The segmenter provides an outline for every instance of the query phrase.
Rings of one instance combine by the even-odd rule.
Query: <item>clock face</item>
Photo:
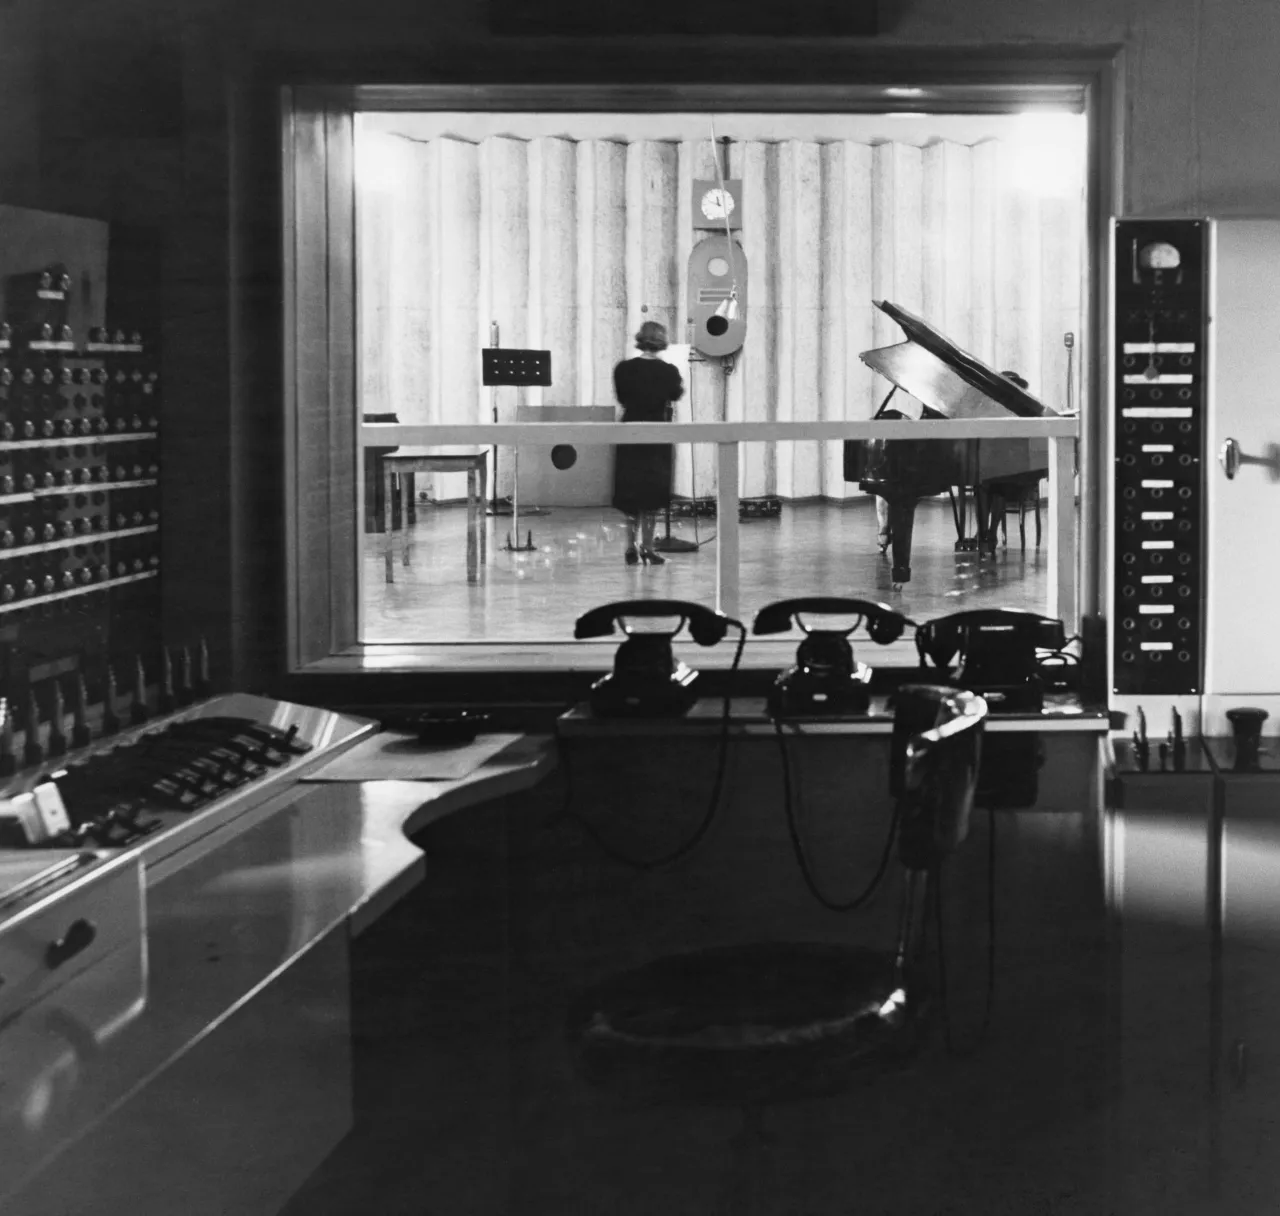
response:
[[[722,220],[728,218],[735,209],[735,203],[731,193],[727,190],[723,190],[717,187],[704,192],[700,202],[700,208],[704,217],[713,220]]]

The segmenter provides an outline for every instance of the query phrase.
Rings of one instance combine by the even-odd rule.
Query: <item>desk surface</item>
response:
[[[718,731],[722,727],[723,699],[702,697],[685,717],[662,719],[595,718],[587,704],[580,704],[557,719],[564,736],[657,736]],[[1106,709],[1084,708],[1076,697],[1056,693],[1046,697],[1045,709],[1039,714],[988,715],[983,728],[989,732],[1079,732],[1105,734],[1111,729]],[[786,732],[808,735],[890,735],[894,717],[888,709],[886,696],[873,696],[869,714],[856,717],[790,719],[785,724]],[[776,729],[766,712],[764,697],[744,697],[730,699],[730,735],[746,737],[773,735]]]
[[[345,925],[358,934],[426,875],[426,856],[406,836],[457,810],[529,788],[555,767],[555,750],[549,737],[523,736],[461,780],[423,782],[299,783],[272,801],[263,816],[246,815],[221,834],[217,845],[147,887],[146,904],[148,970],[145,1004],[100,1038],[90,1066],[74,1071],[74,1092],[59,1103],[58,1117],[13,1136],[0,1152],[5,1171],[0,1196],[45,1165],[177,1060],[328,934]],[[22,1095],[9,1092],[3,1109],[22,1109]],[[46,1081],[36,1072],[22,1081],[32,1092]],[[49,1063],[60,1079],[69,1071],[61,1057]]]

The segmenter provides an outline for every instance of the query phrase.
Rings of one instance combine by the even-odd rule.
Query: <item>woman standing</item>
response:
[[[673,446],[666,444],[621,444],[616,447],[613,506],[626,514],[628,521],[628,546],[625,553],[626,564],[664,564],[664,559],[652,549],[657,511],[669,508],[672,488]],[[645,321],[634,337],[639,356],[619,362],[614,370],[615,394],[623,409],[622,422],[671,420],[671,404],[683,395],[684,388],[679,369],[657,357],[668,346],[667,331],[659,322]]]

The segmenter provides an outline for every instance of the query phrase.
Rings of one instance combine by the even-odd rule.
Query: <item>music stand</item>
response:
[[[551,386],[551,354],[549,350],[503,348],[496,346],[482,347],[482,383],[492,389],[504,386]],[[524,545],[518,541],[519,509],[518,474],[519,448],[517,443],[513,457],[512,530],[508,535],[506,547],[507,551],[530,551],[534,549],[530,531]],[[498,503],[498,445],[494,443],[494,494],[490,514],[500,514]],[[496,425],[498,419],[496,394],[491,393],[493,419]],[[545,510],[534,507],[525,513],[529,514],[546,514]]]

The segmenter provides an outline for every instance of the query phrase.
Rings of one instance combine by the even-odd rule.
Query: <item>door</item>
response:
[[[1211,226],[1210,267],[1210,330],[1207,450],[1207,583],[1206,694],[1228,696],[1280,692],[1280,647],[1266,643],[1274,626],[1275,606],[1280,597],[1280,564],[1273,553],[1280,531],[1280,339],[1280,220],[1220,220]],[[1228,439],[1235,440],[1243,460],[1234,478],[1229,479],[1218,454]]]
[[[1280,1188],[1280,773],[1251,775],[1223,774],[1222,896],[1222,1022],[1218,1073],[1221,1097],[1221,1167],[1219,1177],[1221,1211],[1242,1214],[1274,1212]]]

